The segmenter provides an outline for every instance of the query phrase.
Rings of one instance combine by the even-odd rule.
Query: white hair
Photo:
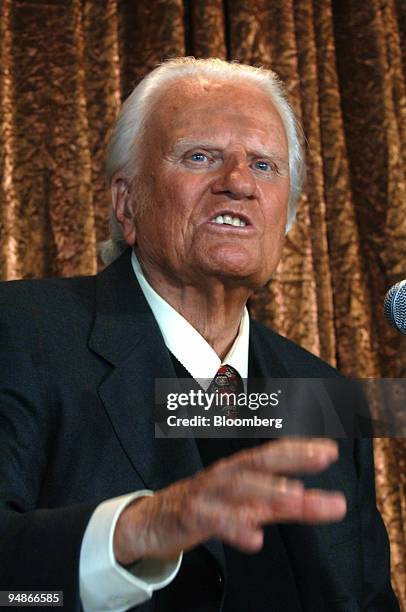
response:
[[[165,61],[146,76],[134,89],[123,105],[113,130],[107,152],[106,170],[108,181],[110,185],[115,174],[119,171],[131,182],[137,175],[137,159],[141,153],[137,149],[142,137],[154,103],[169,85],[179,80],[194,77],[203,77],[216,81],[247,82],[260,89],[269,97],[279,113],[285,129],[288,143],[289,159],[290,191],[286,232],[290,229],[295,219],[297,207],[305,176],[305,168],[301,129],[287,98],[284,87],[276,73],[270,70],[215,58],[205,59],[196,59],[192,57],[182,57]],[[102,243],[100,250],[103,261],[109,263],[119,256],[127,246],[123,238],[120,226],[112,210],[110,218],[110,239]]]

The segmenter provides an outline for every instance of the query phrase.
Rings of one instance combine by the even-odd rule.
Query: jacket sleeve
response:
[[[21,304],[16,303],[14,309],[0,301],[0,590],[64,590],[64,608],[74,611],[80,610],[79,593],[79,560],[82,537],[89,519],[97,504],[80,504],[57,508],[38,508],[42,485],[47,477],[47,456],[52,449],[53,411],[57,408],[48,401],[47,390],[42,386],[41,363],[41,348],[32,309],[25,311]]]

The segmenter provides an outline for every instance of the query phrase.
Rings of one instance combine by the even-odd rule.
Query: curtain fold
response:
[[[291,102],[302,123],[306,139],[308,175],[296,225],[288,235],[283,259],[271,282],[250,301],[252,314],[317,354],[348,375],[358,377],[406,377],[406,340],[384,322],[382,303],[387,288],[406,276],[406,8],[404,0],[251,0],[42,0],[0,0],[0,276],[5,279],[92,274],[101,266],[97,259],[97,243],[107,236],[109,200],[103,172],[106,143],[120,103],[147,72],[165,58],[188,54],[237,60],[274,69],[287,84]],[[406,612],[406,441],[402,439],[377,439],[375,445],[378,503],[390,535],[394,586]]]

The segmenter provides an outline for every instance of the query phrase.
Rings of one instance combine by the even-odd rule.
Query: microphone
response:
[[[402,280],[390,288],[385,297],[384,304],[384,311],[386,317],[392,326],[402,333],[406,335],[406,280]]]

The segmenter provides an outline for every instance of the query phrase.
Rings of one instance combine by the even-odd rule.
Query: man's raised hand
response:
[[[283,439],[238,452],[214,463],[194,476],[179,481],[157,492],[151,497],[138,498],[123,511],[116,526],[114,537],[114,552],[117,560],[123,564],[130,564],[141,558],[154,558],[167,559],[175,557],[183,550],[187,551],[209,539],[215,537],[246,552],[256,552],[261,548],[263,541],[263,526],[269,523],[282,522],[319,523],[340,521],[346,513],[346,500],[341,493],[307,489],[293,475],[317,473],[327,468],[338,456],[337,444],[332,440],[310,439]]]

